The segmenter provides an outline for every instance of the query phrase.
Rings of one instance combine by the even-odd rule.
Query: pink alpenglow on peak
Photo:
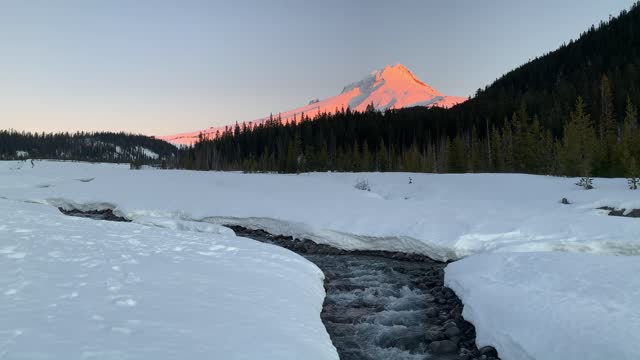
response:
[[[314,100],[305,106],[277,114],[283,122],[300,120],[302,115],[311,118],[321,113],[333,113],[338,109],[350,109],[356,111],[364,111],[370,103],[378,110],[397,109],[418,106],[424,106],[429,107],[436,106],[448,108],[465,101],[467,98],[444,95],[418,79],[411,71],[401,64],[397,64],[375,71],[361,80],[346,86],[340,94],[323,100]],[[160,139],[179,145],[190,145],[198,141],[201,136],[208,139],[215,138],[216,134],[224,132],[225,126],[198,131],[158,137]],[[267,117],[246,122],[247,125],[256,125],[266,122],[270,117]],[[235,123],[226,126],[235,126]]]

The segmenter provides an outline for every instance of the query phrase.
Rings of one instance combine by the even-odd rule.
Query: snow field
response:
[[[184,222],[179,226],[146,226],[128,223],[117,223],[64,216],[52,207],[0,199],[0,358],[103,359],[203,359],[207,358],[246,359],[268,358],[279,359],[337,359],[337,355],[319,317],[324,297],[323,275],[317,267],[290,251],[235,236],[232,231],[212,225],[190,229]]]
[[[597,207],[640,208],[640,191],[628,191],[625,179],[595,179],[595,190],[585,191],[574,185],[576,179],[510,174],[437,175],[393,173],[319,173],[290,175],[146,170],[131,171],[127,166],[36,161],[33,168],[25,162],[0,162],[0,203],[49,210],[43,225],[51,222],[36,239],[45,239],[70,225],[51,206],[84,209],[112,209],[135,223],[98,226],[128,229],[113,237],[99,231],[96,237],[120,244],[115,248],[96,248],[97,254],[105,253],[118,260],[121,252],[139,259],[166,259],[159,264],[150,263],[147,272],[126,270],[145,280],[163,271],[182,274],[179,286],[220,281],[252,311],[242,311],[233,320],[241,325],[230,330],[196,321],[194,327],[224,334],[214,346],[225,354],[240,343],[245,344],[244,329],[261,324],[252,334],[259,337],[250,344],[279,346],[297,349],[318,348],[318,358],[336,358],[318,315],[323,295],[319,270],[292,254],[286,255],[298,260],[284,263],[280,257],[236,257],[247,252],[222,251],[199,245],[184,254],[141,247],[147,240],[131,245],[126,237],[139,227],[159,244],[168,241],[167,249],[185,246],[174,241],[200,242],[213,239],[222,246],[248,250],[257,245],[234,245],[237,239],[216,224],[235,224],[279,234],[308,238],[345,249],[364,249],[415,252],[443,260],[462,259],[447,266],[446,280],[465,304],[464,316],[476,325],[479,345],[495,345],[503,359],[635,359],[640,352],[640,276],[640,219],[611,217]],[[0,222],[1,257],[0,274],[17,285],[1,285],[6,298],[22,294],[21,283],[43,283],[47,292],[55,293],[64,281],[44,281],[40,276],[47,273],[47,262],[37,262],[29,269],[27,259],[51,259],[30,239],[14,235],[16,229],[39,230],[41,225],[14,226],[10,237],[2,237],[8,226]],[[186,302],[198,309],[207,308],[190,292],[178,299],[172,289],[161,287],[123,300],[125,305],[132,299],[136,306],[120,306],[115,309],[142,309],[151,293],[167,294],[170,309]],[[287,299],[301,314],[287,324],[304,323],[304,329],[267,319],[259,311],[271,307],[272,296]],[[69,301],[114,306],[107,287],[100,290],[104,294],[88,300],[77,284],[59,296],[70,295]],[[289,286],[289,277],[276,275],[301,266],[299,285],[312,296],[301,296]],[[0,315],[31,311],[29,303],[0,303]],[[93,273],[81,267],[85,260],[64,262],[65,266],[76,266],[62,277]],[[16,319],[1,331],[19,340],[23,330]],[[92,253],[85,242],[70,242],[73,254]],[[129,336],[145,333],[128,323],[116,322],[110,327],[131,329]],[[206,297],[223,307],[227,298],[211,290]],[[353,185],[362,177],[369,181],[371,191],[356,190]],[[186,256],[188,267],[171,265],[176,256]],[[29,273],[10,273],[20,261]],[[11,215],[15,222],[35,217],[31,215]],[[265,293],[264,302],[257,302],[256,291]],[[275,344],[284,331],[289,339]],[[116,348],[99,344],[99,352]],[[226,282],[228,270],[237,281]],[[220,267],[203,275],[202,268]],[[273,319],[286,313],[276,308]],[[43,343],[50,336],[43,327]],[[43,308],[53,303],[49,301],[35,307]],[[167,311],[152,314],[161,318]],[[559,203],[566,197],[572,204]],[[37,294],[24,299],[41,299]],[[215,258],[217,252],[228,256]],[[255,272],[242,273],[247,267]],[[146,258],[139,253],[154,254]]]
[[[341,248],[400,251],[424,254],[440,260],[449,260],[486,252],[523,252],[558,251],[634,255],[640,254],[640,221],[606,216],[606,212],[595,208],[607,205],[620,208],[640,208],[640,193],[628,190],[624,179],[595,179],[596,190],[585,191],[574,185],[575,179],[511,174],[485,174],[441,175],[394,173],[318,173],[291,175],[148,170],[132,171],[125,166],[101,164],[46,162],[36,161],[33,169],[27,163],[18,170],[19,162],[0,162],[0,197],[87,209],[108,207],[135,221],[147,221],[151,218],[233,224],[262,229],[272,233],[307,238]],[[359,178],[367,178],[372,191],[361,191],[353,188]],[[565,196],[572,204],[564,205],[559,202]]]

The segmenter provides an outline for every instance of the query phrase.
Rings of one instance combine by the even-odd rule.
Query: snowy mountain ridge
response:
[[[374,72],[361,80],[345,86],[340,94],[318,101],[314,100],[305,106],[277,114],[284,121],[298,121],[304,115],[311,118],[321,113],[333,113],[341,109],[349,108],[356,111],[364,111],[368,105],[372,104],[378,110],[394,109],[417,106],[439,106],[447,108],[467,100],[465,98],[444,95],[420,80],[407,68],[401,64],[387,66]],[[217,132],[221,133],[225,130],[225,126],[221,126],[199,131],[158,137],[158,138],[178,145],[189,145],[195,143],[201,134],[206,138],[214,138]],[[269,117],[246,122],[253,125],[264,123]]]

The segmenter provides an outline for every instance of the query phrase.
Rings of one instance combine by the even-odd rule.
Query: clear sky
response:
[[[344,86],[387,64],[403,63],[421,79],[447,95],[468,96],[509,70],[574,38],[589,27],[631,5],[634,0],[541,0],[535,1],[479,0],[357,0],[231,0],[227,1],[153,0],[0,0],[0,128],[43,131],[122,130],[157,135],[196,130],[237,121],[250,120],[303,105],[313,98],[323,98],[338,94]]]

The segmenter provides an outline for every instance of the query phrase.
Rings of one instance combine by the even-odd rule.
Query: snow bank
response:
[[[319,359],[339,359],[320,318],[324,294],[322,272],[314,265],[289,251],[235,236],[232,231],[214,225],[153,219],[142,220],[146,225],[100,221],[64,216],[53,207],[0,199],[0,351],[0,358],[111,359]],[[65,182],[55,175],[48,178],[52,186]],[[18,186],[27,186],[37,178],[26,178]],[[3,173],[3,190],[7,189],[7,175]],[[72,180],[82,174],[72,172],[69,176]]]
[[[622,257],[586,254],[551,253],[520,253],[516,254],[485,254],[470,257],[448,265],[444,283],[456,292],[464,304],[463,316],[476,325],[478,345],[494,345],[503,359],[528,359],[565,360],[569,359],[598,360],[606,359],[627,360],[638,359],[640,351],[640,260],[635,257]]]
[[[354,174],[320,173],[290,175],[152,170],[131,171],[125,166],[102,164],[45,162],[37,161],[34,166],[19,166],[19,162],[0,162],[0,197],[88,208],[105,204],[113,206],[117,212],[133,219],[166,218],[217,223],[231,223],[291,236],[304,237],[346,249],[367,249],[401,251],[425,254],[441,260],[455,259],[478,253],[499,252],[562,251],[633,255],[640,254],[640,220],[606,216],[606,212],[595,209],[604,205],[627,208],[640,208],[640,192],[627,190],[625,179],[595,179],[595,190],[585,191],[574,185],[576,179],[510,174],[431,175],[427,174],[381,173]],[[356,190],[354,186],[359,178],[366,178],[371,186],[371,192]],[[564,205],[559,202],[565,196],[572,204]]]

